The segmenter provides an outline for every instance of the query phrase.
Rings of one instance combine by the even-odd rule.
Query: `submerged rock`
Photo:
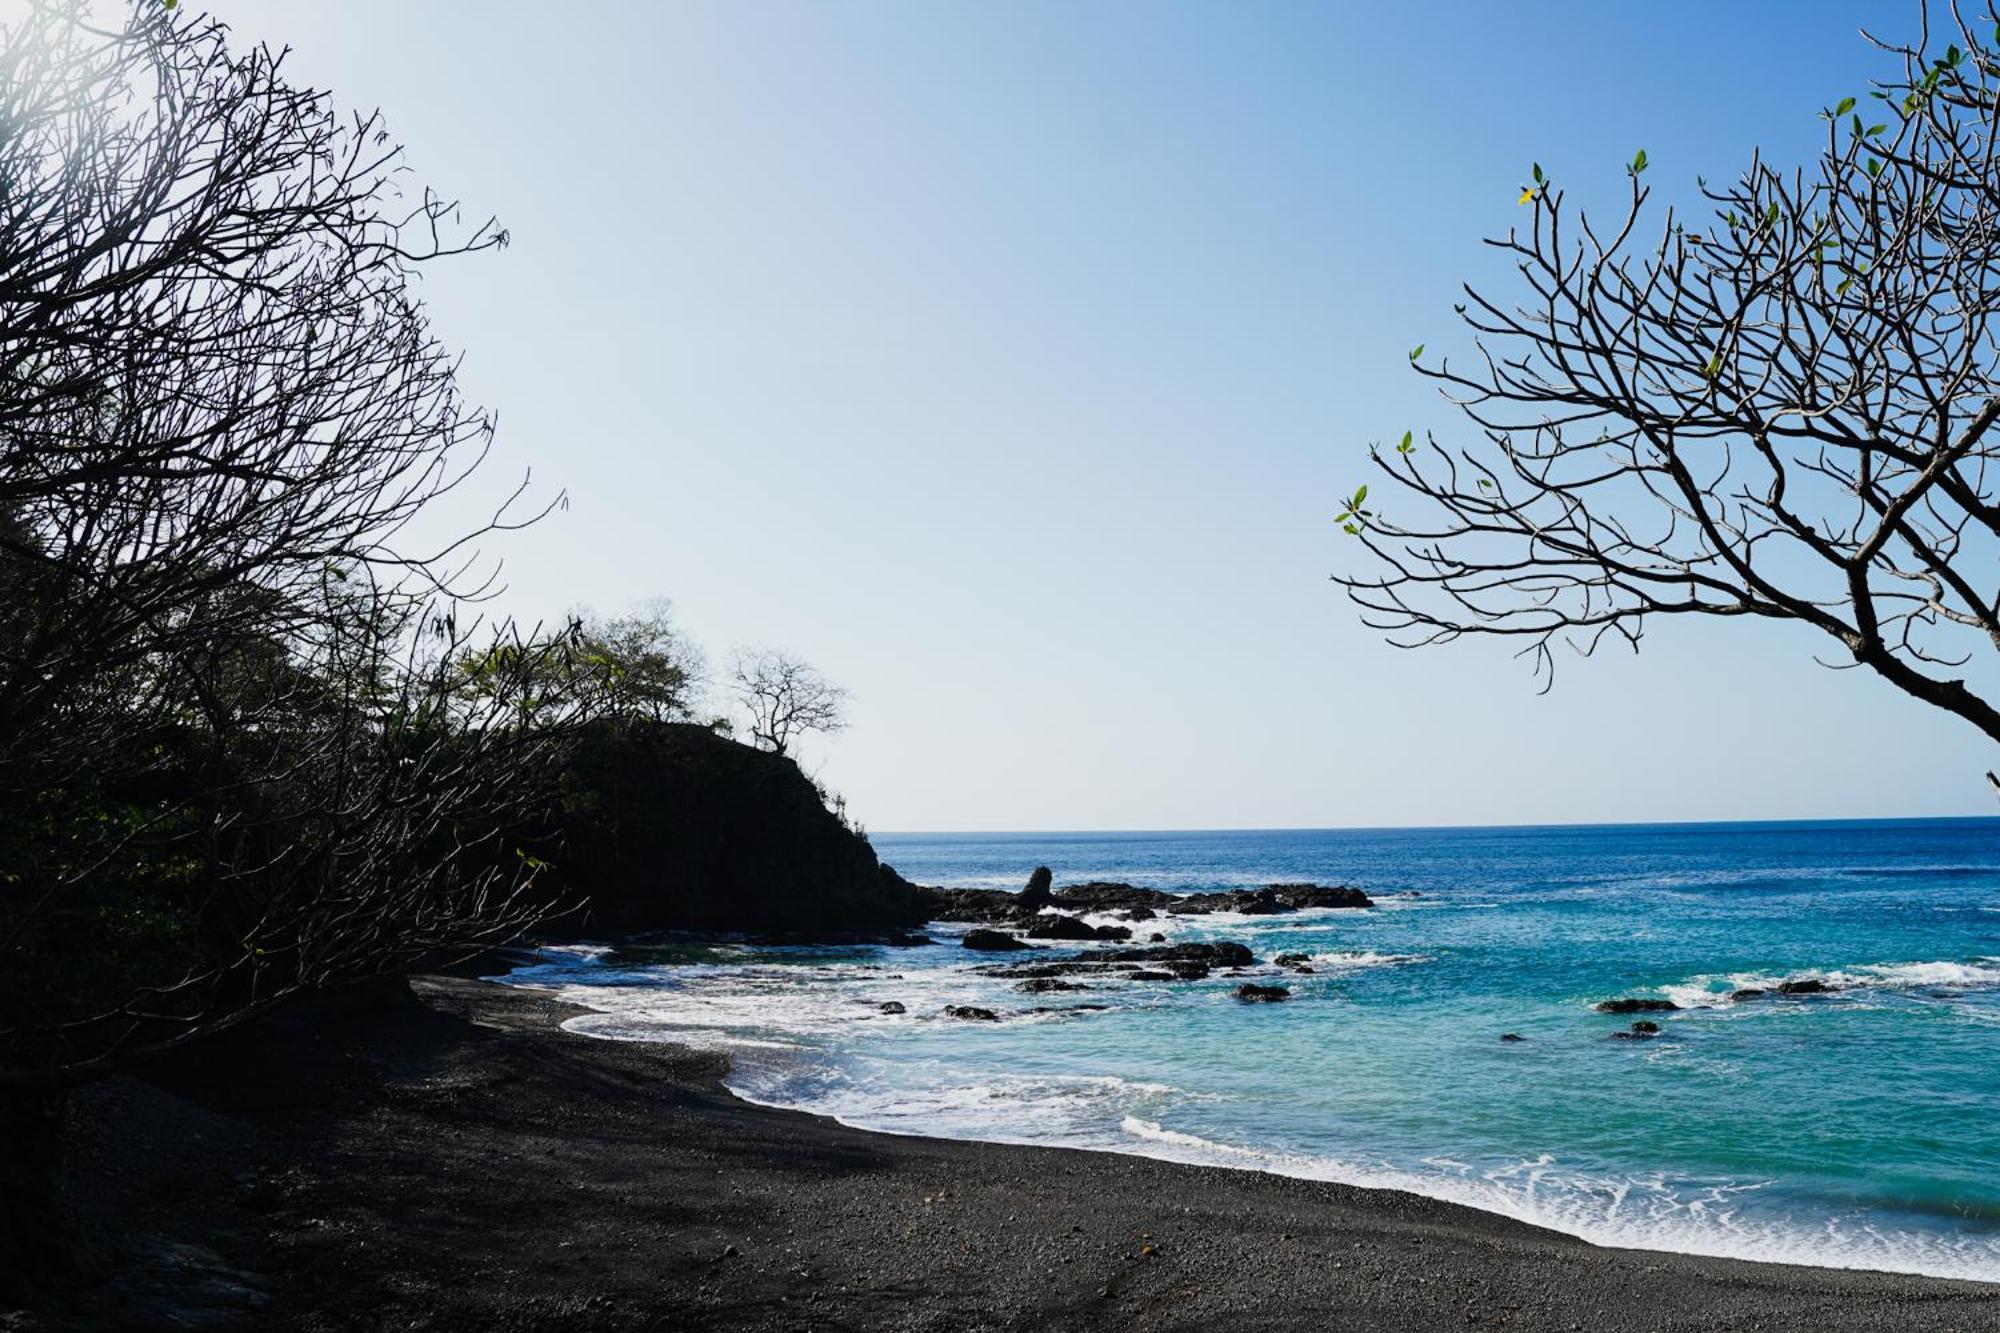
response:
[[[1277,1002],[1287,1000],[1291,993],[1287,987],[1281,986],[1246,983],[1237,987],[1234,993],[1239,1000],[1255,1002]]]
[[[1832,993],[1840,988],[1831,985],[1818,978],[1806,978],[1797,980],[1790,980],[1783,983],[1777,988],[1780,994],[1789,995],[1812,995]]]
[[[1132,937],[1129,928],[1114,925],[1094,926],[1075,916],[1060,914],[1043,914],[1025,932],[1030,939],[1055,939],[1073,941],[1089,941],[1093,940],[1117,942],[1127,941]]]
[[[1231,940],[1206,943],[1187,943],[1157,947],[1140,947],[1102,951],[1097,957],[1109,962],[1149,962],[1196,961],[1218,966],[1248,966],[1255,962],[1254,956],[1246,945]]]
[[[1177,980],[1197,980],[1204,979],[1210,975],[1211,969],[1207,963],[1193,960],[1171,960],[1168,965],[1168,969]]]
[[[1631,1032],[1641,1036],[1657,1035],[1661,1030],[1660,1025],[1656,1022],[1648,1020],[1635,1021],[1631,1026]]]
[[[1677,1011],[1681,1007],[1671,1000],[1647,997],[1622,997],[1599,1002],[1595,1007],[1598,1012],[1618,1014]]]
[[[1768,991],[1762,988],[1746,987],[1734,990],[1728,994],[1728,999],[1732,1002],[1739,1002],[1753,999],[1767,995]]]
[[[1524,1037],[1517,1033],[1508,1032],[1500,1035],[1499,1040],[1504,1043],[1516,1043],[1526,1041]]]
[[[879,1012],[886,1014],[901,1014],[906,1013],[906,1007],[903,1003],[896,1001],[883,1002],[879,1007]]]
[[[1030,938],[1078,941],[1097,939],[1097,929],[1076,916],[1061,914],[1044,914],[1025,931]]]
[[[1052,992],[1079,991],[1091,989],[1088,985],[1068,981],[1055,977],[1038,977],[1018,982],[1014,988],[1018,992],[1033,994]]]
[[[976,929],[967,933],[962,942],[964,948],[982,951],[1007,951],[1028,949],[1032,946],[1010,934],[990,929]]]
[[[1171,981],[1179,979],[1173,972],[1157,970],[1140,969],[1125,974],[1129,980],[1140,981]]]
[[[943,1009],[944,1015],[959,1020],[984,1021],[998,1021],[998,1015],[992,1010],[976,1006],[948,1005]]]

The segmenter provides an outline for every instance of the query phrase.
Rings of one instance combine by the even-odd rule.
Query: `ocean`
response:
[[[686,1041],[730,1050],[738,1095],[883,1131],[1112,1150],[1414,1191],[1527,1220],[1602,1244],[2000,1281],[2000,819],[1375,830],[874,835],[880,856],[919,884],[1018,888],[1038,863],[1053,867],[1058,885],[1100,878],[1183,892],[1297,881],[1358,885],[1377,900],[1374,909],[1166,918],[1142,925],[1176,940],[1240,939],[1293,996],[1279,1005],[1235,1000],[1236,977],[1177,983],[1108,981],[1088,991],[1030,996],[970,969],[996,960],[960,947],[961,926],[933,927],[930,947],[550,949],[507,980],[554,987],[603,1012],[570,1021],[571,1029],[610,1039]],[[1656,1038],[1616,1039],[1634,1020],[1595,1012],[1595,1002],[1623,995],[1673,1000]],[[1730,1003],[1728,990],[1821,978],[1832,993]],[[983,1005],[1004,1015],[997,1024],[942,1017],[945,1004]],[[1283,951],[1310,955],[1312,974],[1278,973],[1264,961]]]

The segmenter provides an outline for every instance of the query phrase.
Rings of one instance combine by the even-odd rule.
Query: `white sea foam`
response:
[[[1383,953],[1368,950],[1323,952],[1308,954],[1308,960],[1317,969],[1330,969],[1338,971],[1360,971],[1370,969],[1414,965],[1432,961],[1431,955]]]
[[[1685,981],[1660,987],[1659,993],[1684,1009],[1734,1007],[1728,994],[1741,988],[1774,991],[1787,981],[1818,980],[1839,991],[1889,991],[1978,989],[2000,985],[2000,958],[1983,958],[1968,962],[1932,961],[1886,964],[1859,964],[1838,968],[1785,973],[1753,971],[1718,974],[1698,974]]]

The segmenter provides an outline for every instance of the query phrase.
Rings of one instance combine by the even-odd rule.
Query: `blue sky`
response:
[[[495,480],[527,468],[570,508],[507,546],[508,609],[529,618],[666,596],[717,658],[739,641],[791,647],[853,690],[852,727],[806,759],[879,829],[1292,826],[1987,813],[1988,747],[1967,728],[1859,675],[1814,667],[1815,639],[1780,627],[1659,622],[1642,654],[1563,662],[1551,696],[1495,644],[1398,653],[1363,628],[1327,576],[1356,555],[1330,523],[1372,440],[1456,421],[1405,365],[1410,346],[1465,350],[1450,311],[1461,279],[1495,276],[1479,239],[1514,222],[1517,186],[1538,160],[1583,199],[1616,199],[1635,148],[1670,193],[1741,166],[1753,144],[1787,160],[1813,150],[1816,112],[1882,68],[1856,29],[1908,30],[1905,4],[635,4],[242,3],[216,5],[245,36],[292,44],[295,76],[387,112],[419,178],[504,221],[512,248],[432,272],[426,291],[473,395],[501,413]]]

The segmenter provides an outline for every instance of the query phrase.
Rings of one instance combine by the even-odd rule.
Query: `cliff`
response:
[[[920,924],[927,915],[924,895],[879,861],[867,841],[827,809],[819,791],[791,759],[744,746],[697,725],[629,722],[594,730],[581,745],[566,774],[562,847],[554,853],[556,891],[570,899],[588,898],[588,906],[559,923],[579,934],[608,935],[659,929],[826,932],[883,929]]]

